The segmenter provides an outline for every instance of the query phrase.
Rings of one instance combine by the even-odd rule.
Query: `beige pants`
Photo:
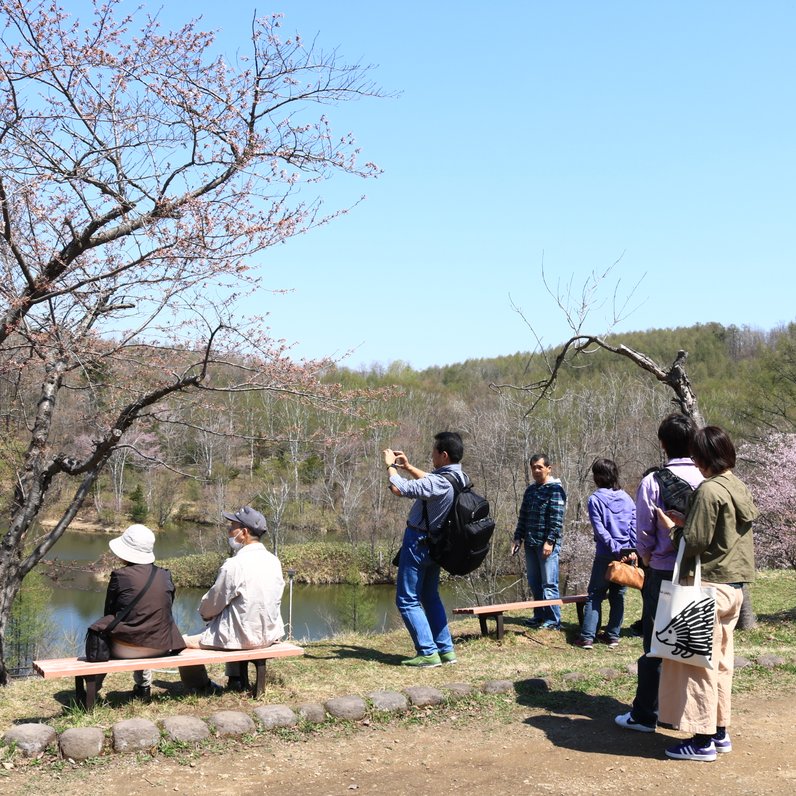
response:
[[[716,587],[716,622],[714,630],[712,657],[714,669],[708,669],[677,662],[663,658],[662,663],[659,691],[659,712],[658,721],[681,731],[696,734],[715,734],[717,726],[729,727],[731,716],[731,695],[734,664],[734,652],[733,631],[737,623],[743,599],[743,591],[724,584],[711,584],[703,581],[703,585]]]

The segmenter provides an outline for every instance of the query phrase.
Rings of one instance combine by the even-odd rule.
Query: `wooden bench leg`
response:
[[[261,659],[253,661],[256,671],[256,684],[254,693],[254,697],[257,698],[263,694],[265,688],[266,674],[266,669],[267,659]]]
[[[489,614],[483,614],[478,616],[482,636],[488,636],[489,634],[487,620],[492,619],[496,620],[496,640],[502,640],[504,632],[503,612],[499,613]]]
[[[75,676],[75,686],[77,701],[80,706],[86,711],[92,711],[95,704],[97,689],[97,675],[86,675],[82,676]],[[100,682],[105,678],[101,676]]]

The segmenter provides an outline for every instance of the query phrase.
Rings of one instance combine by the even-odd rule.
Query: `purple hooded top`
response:
[[[599,488],[588,498],[588,511],[596,544],[596,555],[618,559],[622,549],[634,548],[636,543],[636,512],[635,503],[627,493],[622,490]]]

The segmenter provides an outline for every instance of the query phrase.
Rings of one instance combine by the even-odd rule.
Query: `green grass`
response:
[[[562,613],[566,632],[526,631],[518,615],[506,615],[504,640],[481,637],[477,620],[469,619],[452,623],[459,664],[418,672],[399,665],[401,659],[412,653],[409,637],[403,629],[385,634],[345,634],[326,641],[305,644],[306,656],[269,662],[266,690],[259,704],[322,702],[334,696],[353,694],[362,696],[379,689],[397,690],[421,683],[439,687],[448,682],[466,682],[478,687],[488,679],[508,679],[516,685],[510,701],[551,709],[565,707],[577,710],[579,704],[601,700],[611,707],[616,703],[627,704],[632,700],[636,677],[629,669],[641,653],[641,639],[624,636],[616,651],[597,644],[590,653],[568,644],[577,634],[575,606],[565,606]],[[108,675],[95,711],[89,715],[69,704],[74,698],[74,682],[68,678],[46,681],[36,677],[13,681],[3,692],[0,702],[0,734],[14,722],[46,722],[59,731],[76,726],[99,726],[106,729],[123,718],[144,717],[156,721],[167,716],[186,713],[205,717],[219,709],[250,710],[257,705],[249,697],[229,693],[215,699],[183,695],[177,672],[154,671],[153,703],[147,705],[131,700],[132,678],[130,674]],[[762,572],[753,589],[753,600],[761,623],[755,629],[736,633],[736,654],[755,661],[765,654],[781,656],[787,663],[773,670],[757,665],[735,671],[736,692],[788,693],[796,687],[796,572]],[[627,597],[626,626],[640,616],[640,595],[635,591]],[[475,696],[473,705],[487,704],[499,712],[501,698]],[[544,678],[550,686],[547,692],[533,691],[528,682],[534,678]],[[210,667],[213,678],[223,680],[223,667]],[[568,681],[565,676],[576,671],[583,679]],[[601,672],[611,668],[617,675],[609,679]]]

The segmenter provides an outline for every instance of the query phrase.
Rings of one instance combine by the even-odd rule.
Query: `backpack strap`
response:
[[[451,509],[455,506],[456,497],[464,490],[472,486],[469,476],[462,472],[465,481],[463,485],[453,474],[449,473],[437,473],[450,483],[454,491],[454,499]],[[427,533],[431,530],[428,515],[427,500],[422,500],[422,516]],[[445,524],[446,517],[442,524]]]

